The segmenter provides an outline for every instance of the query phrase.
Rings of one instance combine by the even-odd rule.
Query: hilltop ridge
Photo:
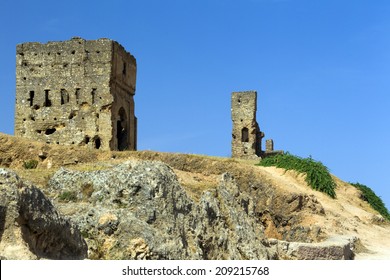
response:
[[[122,249],[120,225],[125,226],[126,217],[121,214],[122,208],[131,209],[135,213],[143,213],[137,205],[131,202],[131,196],[119,204],[112,204],[112,196],[102,197],[100,202],[96,197],[103,191],[104,187],[96,182],[86,197],[82,190],[76,188],[64,179],[79,182],[74,178],[87,178],[91,181],[101,182],[96,176],[109,176],[113,170],[125,169],[131,175],[132,170],[142,170],[139,176],[152,170],[157,170],[148,178],[139,179],[147,190],[152,182],[146,181],[155,176],[161,180],[156,186],[165,182],[165,178],[170,178],[166,188],[173,184],[178,189],[171,194],[180,194],[180,201],[193,210],[184,213],[179,227],[183,232],[176,237],[185,236],[188,244],[188,258],[220,259],[225,258],[243,258],[247,252],[249,258],[316,258],[323,253],[312,254],[313,250],[307,243],[314,244],[316,253],[324,246],[329,250],[328,240],[338,240],[342,246],[350,246],[355,259],[390,259],[390,225],[360,197],[360,191],[335,176],[337,199],[333,199],[322,193],[312,190],[306,183],[302,175],[295,172],[276,168],[255,166],[256,161],[195,155],[164,153],[149,151],[128,152],[100,151],[82,147],[49,145],[3,134],[0,134],[0,167],[16,172],[22,181],[36,185],[53,203],[59,213],[84,229],[83,233],[88,245],[89,257],[98,258],[118,258],[118,252],[113,249],[115,244]],[[182,255],[159,255],[153,238],[161,238],[162,227],[170,221],[170,215],[176,216],[174,207],[168,216],[145,221],[156,233],[155,237],[134,235],[133,253],[122,257],[135,257],[152,258],[157,256],[186,258]],[[120,221],[113,229],[92,231],[92,225],[81,221],[79,217],[81,213],[92,206],[99,210],[96,218],[104,225],[103,221]],[[246,229],[263,245],[250,254],[247,247],[242,253],[233,248],[241,248],[242,236],[232,225],[243,227],[240,221],[244,221]],[[225,249],[220,249],[213,233],[214,228],[220,236],[225,231]],[[25,169],[24,163],[34,159],[38,163],[35,169]],[[292,252],[282,251],[283,242],[288,242],[291,248],[299,248]],[[97,254],[96,244],[105,249],[106,255]],[[75,194],[75,198],[64,199],[64,191]],[[204,224],[196,226],[190,221],[203,220]],[[230,230],[226,233],[227,219],[231,221]],[[143,248],[144,252],[137,255],[135,248]],[[213,214],[204,209],[213,209],[216,216],[210,220]],[[156,161],[168,166],[170,170],[155,163]],[[160,209],[158,204],[151,204],[151,208]],[[204,244],[199,246],[199,240],[203,240]],[[141,222],[144,215],[138,214]],[[139,203],[146,202],[139,197]],[[237,204],[230,204],[232,198]],[[339,235],[346,238],[337,239]],[[208,233],[202,235],[201,230]]]

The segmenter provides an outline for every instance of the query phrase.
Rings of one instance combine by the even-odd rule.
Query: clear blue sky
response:
[[[230,156],[231,127],[230,110],[230,95],[232,91],[258,90],[258,121],[267,138],[274,138],[276,149],[282,149],[303,157],[311,155],[329,167],[332,173],[346,181],[359,182],[370,186],[390,208],[390,112],[390,1],[384,0],[206,0],[169,0],[53,1],[41,0],[27,1],[1,0],[0,5],[0,131],[13,135],[15,88],[15,48],[18,43],[33,41],[43,42],[69,39],[76,35],[90,40],[104,37],[116,40],[136,57],[138,65],[136,97],[136,114],[138,118],[138,148],[161,151]]]

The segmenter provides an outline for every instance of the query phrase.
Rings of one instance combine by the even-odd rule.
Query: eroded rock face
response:
[[[61,259],[269,259],[353,259],[352,242],[338,239],[331,242],[315,243],[320,235],[321,228],[303,227],[299,222],[299,213],[303,212],[315,215],[324,215],[324,209],[314,196],[292,193],[277,193],[272,186],[262,185],[262,182],[246,187],[239,183],[228,173],[223,174],[218,187],[204,192],[196,202],[180,185],[174,172],[168,165],[153,161],[131,161],[117,165],[106,164],[106,170],[90,171],[76,171],[62,168],[54,174],[44,192],[53,197],[56,209],[40,190],[21,181],[16,174],[4,169],[0,169],[0,259],[36,259],[40,258]],[[273,236],[277,239],[267,239]]]
[[[73,222],[80,227],[89,245],[89,258],[125,259],[266,259],[271,258],[261,242],[264,230],[262,225],[257,223],[249,214],[254,205],[250,198],[240,193],[234,181],[229,175],[225,174],[217,190],[205,192],[198,203],[194,202],[180,186],[174,173],[167,165],[157,162],[128,162],[108,170],[89,172],[82,172],[60,169],[49,182],[49,187],[57,191],[74,193],[79,203],[66,203],[61,205],[61,211],[69,214]],[[86,186],[92,191],[87,197],[83,192]]]
[[[41,258],[52,259],[83,259],[87,257],[87,247],[85,242],[77,228],[66,219],[60,216],[50,201],[44,195],[40,190],[33,186],[23,183],[14,172],[4,169],[0,169],[0,257],[7,259],[37,259]]]

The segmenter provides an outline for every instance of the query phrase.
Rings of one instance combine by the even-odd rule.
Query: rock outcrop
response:
[[[224,175],[218,188],[212,191],[205,192],[198,203],[191,199],[179,184],[175,174],[170,167],[163,163],[146,161],[140,162],[131,161],[106,170],[83,172],[60,169],[49,182],[49,188],[61,194],[72,193],[75,200],[71,202],[59,204],[61,211],[70,216],[73,222],[80,228],[88,243],[90,258],[127,259],[266,259],[271,258],[261,241],[264,236],[264,228],[251,217],[250,212],[253,204],[250,198],[240,193],[233,179],[228,174]],[[89,189],[87,195],[85,189]]]
[[[87,247],[85,242],[77,228],[66,219],[60,216],[52,204],[39,189],[33,186],[22,182],[14,172],[4,169],[0,169],[0,254],[2,259],[83,259],[87,257]]]
[[[52,176],[44,190],[53,201],[53,205],[39,189],[21,180],[14,172],[0,168],[0,259],[7,259],[145,259],[329,259],[350,259],[354,258],[352,239],[333,239],[320,243],[315,243],[324,238],[319,227],[300,225],[300,213],[304,212],[310,215],[325,215],[324,209],[315,196],[296,193],[281,193],[259,181],[244,185],[227,173],[222,174],[218,187],[208,189],[195,199],[181,186],[175,173],[167,164],[155,161],[142,161],[138,160],[115,164],[104,163],[96,171],[79,171],[61,168]]]

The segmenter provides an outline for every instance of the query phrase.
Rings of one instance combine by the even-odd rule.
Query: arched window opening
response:
[[[242,135],[241,140],[243,142],[249,142],[249,133],[248,128],[244,127],[242,130],[241,137]]]
[[[100,149],[101,145],[101,139],[99,137],[95,137],[94,140],[94,148],[96,149]]]
[[[121,107],[118,113],[117,126],[117,141],[118,147],[117,147],[119,151],[127,150],[129,146],[128,139],[128,127],[127,116],[125,111],[123,107]]]
[[[68,92],[64,89],[61,89],[61,105],[69,103],[69,96]]]

